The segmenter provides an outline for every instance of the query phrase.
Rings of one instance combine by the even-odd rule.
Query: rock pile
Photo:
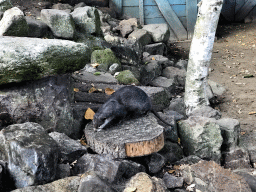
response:
[[[127,192],[136,191],[209,191],[232,190],[250,191],[255,188],[255,179],[250,174],[252,165],[255,169],[255,147],[248,143],[249,152],[239,145],[240,126],[237,120],[221,117],[220,112],[209,107],[195,111],[190,117],[186,117],[182,93],[184,89],[187,61],[183,60],[177,61],[166,55],[169,30],[166,25],[156,24],[142,26],[133,18],[120,21],[94,7],[87,6],[83,3],[75,5],[59,4],[41,10],[40,14],[35,17],[28,17],[18,8],[12,6],[9,0],[0,0],[0,63],[0,158],[0,191],[123,191]],[[149,115],[122,124],[120,131],[146,121],[155,123],[164,130],[165,146],[156,153],[141,157],[119,158],[100,150],[91,151],[98,146],[91,147],[86,145],[83,135],[85,125],[90,126],[90,121],[84,118],[85,111],[90,108],[96,111],[109,96],[102,91],[108,88],[115,90],[127,84],[139,85],[150,97],[154,107],[164,119],[173,126],[168,126],[156,121],[154,117]],[[208,95],[210,99],[222,93],[224,88],[213,82],[209,82]],[[223,168],[236,169],[236,173]]]

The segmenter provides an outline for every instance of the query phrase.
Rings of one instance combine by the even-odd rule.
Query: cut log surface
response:
[[[84,131],[86,139],[88,144],[96,153],[101,154],[112,154],[116,158],[121,158],[142,156],[149,155],[162,149],[164,145],[164,140],[163,127],[157,123],[157,121],[153,114],[149,114],[149,115],[124,121],[114,126],[104,129],[98,132],[94,131],[92,123],[87,124]]]

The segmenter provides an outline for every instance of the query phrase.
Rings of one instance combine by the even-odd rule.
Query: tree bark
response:
[[[185,96],[184,100],[186,108],[187,115],[191,114],[192,111],[206,105],[209,105],[209,101],[206,92],[208,73],[212,52],[215,35],[220,13],[222,8],[223,0],[202,0],[198,5],[199,8],[197,20],[195,27],[194,34],[191,44],[188,64],[186,81],[185,90]]]

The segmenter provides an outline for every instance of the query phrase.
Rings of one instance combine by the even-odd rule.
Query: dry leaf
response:
[[[244,131],[239,133],[242,135],[245,135],[247,133]]]
[[[89,107],[85,113],[85,116],[84,114],[85,119],[89,120],[90,118],[92,121],[95,114],[95,112],[91,109]]]
[[[152,60],[155,60],[155,57],[152,57]]]
[[[256,111],[254,111],[252,112],[247,113],[250,115],[256,114]]]
[[[168,170],[168,173],[172,174],[173,172],[174,174],[175,170]]]
[[[87,144],[84,138],[80,139],[81,146],[82,145],[86,146]]]
[[[107,95],[111,95],[115,92],[114,89],[108,88],[107,89],[106,87],[105,92]]]
[[[90,65],[94,68],[95,68],[99,66],[101,64],[95,63]]]
[[[74,88],[74,92],[79,92],[79,89],[78,88]]]
[[[93,93],[94,92],[98,90],[94,87],[92,87],[89,91],[89,93]]]

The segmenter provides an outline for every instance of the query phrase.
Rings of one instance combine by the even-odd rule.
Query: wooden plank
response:
[[[119,16],[123,15],[122,14],[123,2],[123,0],[112,0],[112,1],[115,5],[116,10]]]
[[[223,5],[221,13],[225,18],[226,20],[230,21],[234,21],[235,17],[235,10],[236,4],[236,0],[225,0]]]
[[[159,18],[163,17],[163,16],[158,7],[159,6],[144,6],[144,17],[147,18]],[[185,9],[186,9],[185,5],[174,5],[176,6],[172,6],[173,10],[179,18],[180,17],[184,17],[186,16],[186,12]]]
[[[124,0],[123,2],[123,6],[139,6],[139,1],[137,0]],[[184,5],[186,4],[186,0],[168,0],[169,4],[174,5]],[[152,6],[156,5],[155,1],[153,0],[144,0],[144,5],[154,5]]]
[[[254,0],[248,0],[237,12],[235,16],[235,21],[240,21],[244,19],[256,5],[256,1]]]
[[[139,7],[123,7],[123,15],[127,15],[131,17],[134,17],[139,19]]]
[[[144,0],[139,0],[139,12],[140,24],[143,25],[144,25]]]
[[[174,32],[178,38],[178,39],[182,40],[187,39],[187,32],[186,30],[175,13],[167,0],[155,0],[159,8],[159,9],[163,15],[167,22]]]
[[[186,13],[187,19],[187,27],[188,39],[192,39],[194,31],[194,27],[196,22],[197,16],[197,0],[186,0],[186,11],[187,15]]]

